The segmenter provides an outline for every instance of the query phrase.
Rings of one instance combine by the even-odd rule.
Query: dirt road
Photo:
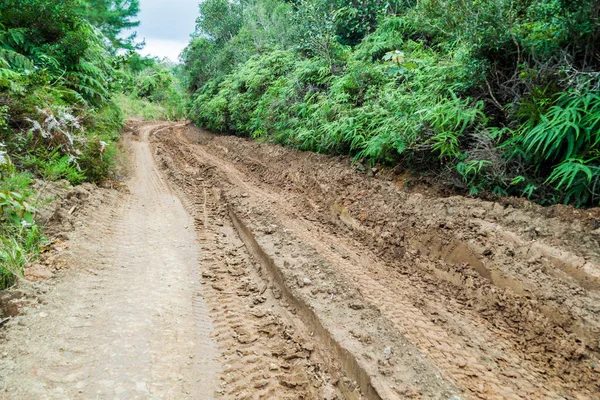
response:
[[[426,190],[408,192],[398,185],[402,177],[353,170],[346,161],[225,137],[218,137],[184,124],[131,124],[127,138],[130,169],[127,194],[107,190],[97,207],[74,212],[76,228],[55,263],[70,266],[56,278],[36,284],[29,290],[42,293],[38,302],[7,323],[0,344],[0,397],[8,399],[209,399],[213,398],[342,399],[591,399],[599,397],[600,270],[598,266],[597,211],[581,212],[569,209],[543,210],[428,194]]]
[[[289,379],[292,387],[279,392],[311,393],[310,389],[302,389],[309,381],[306,369],[316,374],[319,370],[308,360],[281,365],[278,357],[294,353],[293,360],[307,358],[309,353],[292,340],[292,329],[279,320],[275,310],[256,317],[244,314],[245,305],[230,295],[216,295],[216,290],[200,284],[201,272],[207,277],[221,254],[236,258],[236,275],[247,284],[247,289],[238,287],[233,276],[229,287],[216,288],[220,291],[237,289],[240,296],[249,296],[255,283],[247,276],[244,254],[236,255],[243,245],[231,230],[215,238],[204,230],[202,239],[198,240],[193,220],[158,172],[146,139],[149,132],[158,127],[150,125],[139,130],[141,141],[130,141],[131,176],[127,183],[131,193],[114,199],[83,220],[85,224],[73,236],[66,262],[72,265],[71,270],[49,292],[41,306],[26,311],[12,323],[0,349],[0,380],[3,389],[0,397],[7,399],[208,399],[221,395],[241,396],[248,390],[265,395],[272,389],[272,378]],[[264,338],[257,338],[257,324],[265,331]],[[321,377],[322,389],[326,386],[326,377]],[[279,371],[286,366],[285,375]]]
[[[192,127],[168,129],[153,137],[162,168],[190,199],[200,193],[195,179],[202,179],[205,185],[221,188],[234,216],[242,220],[277,267],[294,297],[300,299],[324,319],[325,328],[352,353],[383,398],[392,398],[391,393],[400,393],[399,398],[443,398],[457,389],[460,397],[490,399],[598,398],[599,346],[600,210],[576,210],[560,206],[546,209],[525,204],[498,203],[455,197],[443,197],[425,187],[407,191],[403,176],[353,169],[347,160],[294,151],[230,137],[214,136]]]
[[[132,191],[114,211],[104,210],[90,222],[75,248],[71,258],[79,270],[58,284],[51,292],[47,307],[33,311],[25,325],[28,329],[18,329],[11,333],[10,352],[16,358],[10,362],[3,358],[2,379],[6,386],[3,398],[35,399],[56,398],[198,398],[192,393],[211,393],[217,389],[221,366],[216,360],[220,352],[209,335],[213,327],[199,281],[197,261],[200,250],[195,238],[193,221],[157,173],[149,147],[145,143],[133,142],[131,146],[134,169],[128,185]]]

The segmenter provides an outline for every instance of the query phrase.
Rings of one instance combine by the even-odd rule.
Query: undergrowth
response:
[[[9,286],[21,275],[26,264],[39,254],[40,245],[44,240],[41,230],[35,223],[34,218],[37,209],[31,204],[34,192],[29,188],[33,178],[30,174],[17,171],[5,154],[0,153],[0,188],[0,288],[5,288]]]
[[[599,10],[595,1],[567,2],[555,0],[515,1],[511,0],[453,1],[440,0],[404,1],[301,0],[292,3],[275,0],[234,1],[208,0],[201,4],[197,31],[183,55],[185,81],[193,96],[190,114],[196,123],[216,131],[268,140],[305,150],[352,155],[357,161],[398,165],[418,173],[425,173],[468,194],[520,195],[542,204],[568,203],[578,206],[600,206],[600,105]]]
[[[131,19],[139,11],[139,2],[135,0],[124,3],[110,0],[95,2],[84,0],[66,0],[58,2],[46,0],[6,0],[0,3],[0,290],[12,285],[23,272],[24,266],[33,260],[39,252],[43,227],[36,225],[35,194],[31,188],[34,179],[58,180],[65,179],[75,185],[85,182],[99,182],[112,176],[117,142],[124,116],[112,98],[120,78],[117,72],[119,60],[115,55],[119,48],[133,50],[136,46],[132,39],[119,39],[120,29],[133,27],[138,24]]]
[[[173,115],[171,111],[161,104],[154,103],[150,101],[129,96],[120,93],[115,100],[124,114],[126,119],[150,121],[168,120],[170,121],[179,119],[178,117]]]
[[[117,88],[119,93],[115,97],[117,103],[127,119],[134,119],[150,121],[162,120],[175,121],[184,119],[186,115],[186,104],[188,96],[185,90],[179,82],[177,67],[171,63],[153,58],[147,58],[141,57],[135,53],[121,58],[121,65],[118,71],[119,81]]]

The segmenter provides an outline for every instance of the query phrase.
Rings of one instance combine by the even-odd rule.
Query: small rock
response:
[[[48,314],[44,312],[41,312],[39,315],[39,317],[44,318],[48,317]]]
[[[54,275],[49,269],[39,264],[36,264],[31,267],[26,269],[24,273],[24,278],[29,281],[46,280],[52,278]]]
[[[262,310],[256,310],[252,312],[249,313],[253,316],[260,319],[260,318],[264,318],[266,316],[266,312],[265,312]]]
[[[292,389],[304,386],[306,386],[308,382],[300,377],[296,375],[291,375],[287,374],[285,375],[279,376],[279,381],[281,385]]]
[[[517,371],[512,369],[507,369],[509,370],[502,371],[501,374],[507,377],[512,378],[518,378],[520,375]]]
[[[302,286],[309,286],[313,283],[312,282],[308,277],[304,277],[302,280]]]
[[[267,235],[271,235],[276,232],[277,228],[277,226],[275,225],[270,225],[263,228],[263,233]]]
[[[212,288],[218,291],[224,291],[224,289],[221,285],[215,284],[211,284]]]
[[[258,389],[266,387],[269,384],[268,380],[260,380],[256,382],[255,381],[254,387]]]
[[[65,241],[69,240],[69,237],[67,233],[63,232],[62,233],[58,233],[55,238],[63,241]]]
[[[471,215],[472,217],[481,219],[484,218],[485,214],[486,214],[486,210],[478,207],[471,210]]]
[[[384,349],[384,353],[386,356],[390,356],[392,353],[392,348],[389,346],[388,346]]]
[[[301,347],[307,351],[312,352],[314,351],[314,345],[311,343],[304,343]]]

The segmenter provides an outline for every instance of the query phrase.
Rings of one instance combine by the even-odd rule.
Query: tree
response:
[[[216,70],[214,60],[216,51],[214,43],[205,38],[194,38],[184,50],[181,56],[183,67],[184,82],[186,86],[191,92],[195,92],[203,86],[208,81],[214,77]]]
[[[123,49],[134,50],[142,47],[144,43],[135,43],[136,32],[125,38],[119,37],[122,32],[139,26],[140,22],[135,19],[140,11],[139,0],[85,0],[83,6],[83,13],[85,18],[102,32],[110,42],[114,49]]]
[[[343,44],[356,45],[361,42],[364,37],[375,30],[378,20],[387,9],[389,5],[389,1],[379,0],[339,0],[339,9],[336,13],[336,32],[338,36],[338,40]]]
[[[336,40],[335,42],[334,5],[326,0],[296,0],[295,21],[300,28],[302,34],[300,38],[300,48],[305,52],[312,55],[317,55],[323,58],[331,68],[334,62]]]
[[[248,3],[244,8],[244,29],[249,33],[251,37],[257,52],[262,52],[269,48],[278,48],[283,49],[291,47],[297,40],[299,35],[297,25],[290,20],[294,9],[290,4],[276,0],[256,0]]]
[[[242,25],[243,19],[243,5],[239,2],[231,2],[227,0],[207,0],[199,4],[200,14],[196,21],[196,36],[205,36],[215,41],[217,44],[222,45],[233,38],[239,31]]]

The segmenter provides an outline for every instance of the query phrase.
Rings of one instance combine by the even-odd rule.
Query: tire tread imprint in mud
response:
[[[195,217],[195,224],[203,255],[200,260],[202,278],[215,327],[213,336],[222,352],[221,362],[224,366],[221,389],[215,394],[219,397],[237,399],[334,399],[339,398],[339,391],[334,388],[328,373],[321,361],[313,353],[313,346],[297,330],[297,321],[289,321],[283,315],[284,309],[269,306],[277,303],[266,290],[266,285],[252,260],[246,252],[243,242],[238,238],[228,219],[225,205],[218,201],[219,192],[205,185],[207,170],[196,170],[188,167],[187,175],[173,175],[171,170],[167,170],[180,193],[186,207]]]
[[[249,207],[243,211],[248,214],[268,208],[273,221],[293,232],[298,240],[309,244],[338,268],[340,274],[357,286],[364,297],[377,308],[412,342],[440,367],[446,377],[476,397],[485,398],[561,398],[561,393],[569,393],[584,398],[593,398],[598,391],[594,349],[577,350],[578,334],[562,327],[542,312],[542,307],[535,304],[544,299],[532,300],[531,295],[518,295],[506,288],[496,288],[477,273],[460,265],[451,265],[404,244],[392,245],[371,236],[372,232],[350,229],[359,219],[357,214],[346,221],[347,211],[327,208],[332,197],[343,198],[337,191],[345,192],[326,180],[311,183],[311,173],[301,178],[293,175],[302,170],[304,163],[315,162],[313,155],[294,155],[289,170],[277,164],[291,151],[274,149],[273,161],[269,159],[269,150],[248,155],[259,146],[233,138],[217,138],[192,130],[179,129],[164,133],[158,140],[167,152],[180,151],[188,158],[191,169],[199,165],[192,158],[202,158],[201,168],[218,170],[224,175],[226,189],[242,195],[235,199],[236,207]],[[308,194],[307,186],[313,185],[323,196],[319,198]],[[413,257],[414,262],[406,261],[402,256]],[[377,253],[381,245],[387,252]],[[181,166],[170,165],[174,170]]]

